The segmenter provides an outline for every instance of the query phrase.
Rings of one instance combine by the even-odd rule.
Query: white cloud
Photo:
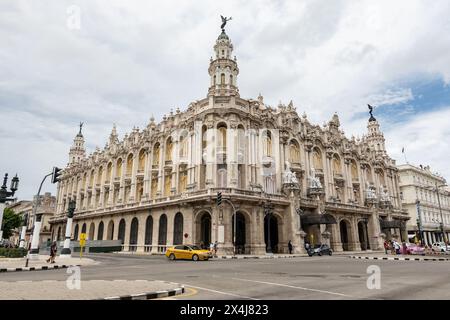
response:
[[[220,14],[234,17],[227,26],[227,32],[233,41],[240,70],[238,82],[242,97],[256,97],[260,91],[270,105],[277,105],[280,100],[288,102],[291,98],[301,114],[305,110],[311,120],[321,123],[331,118],[333,112],[338,112],[344,129],[348,134],[365,132],[367,106],[371,96],[380,106],[384,103],[413,103],[414,93],[408,88],[398,87],[397,82],[424,76],[438,78],[450,83],[450,37],[450,1],[438,1],[246,1],[209,2],[205,1],[162,2],[158,1],[59,1],[46,6],[35,2],[9,0],[0,3],[0,36],[2,43],[0,54],[0,109],[2,122],[0,148],[8,151],[8,157],[0,157],[0,168],[9,172],[18,171],[23,180],[19,196],[30,197],[38,186],[42,175],[54,165],[64,165],[78,122],[85,121],[85,136],[91,152],[95,145],[103,146],[114,122],[122,135],[135,125],[143,127],[153,113],[158,120],[172,108],[179,106],[182,110],[192,101],[206,96],[209,81],[207,69],[214,42],[219,33]],[[67,7],[77,4],[81,11],[81,30],[67,29]],[[438,152],[447,153],[448,148]]]

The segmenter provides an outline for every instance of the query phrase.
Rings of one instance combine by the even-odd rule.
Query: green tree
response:
[[[21,226],[23,222],[23,220],[21,216],[17,214],[13,210],[9,208],[5,208],[3,218],[2,228],[3,232],[3,238],[8,239],[12,234],[12,230],[17,228]]]

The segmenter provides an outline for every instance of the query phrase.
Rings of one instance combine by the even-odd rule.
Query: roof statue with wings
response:
[[[375,117],[373,115],[373,111],[375,107],[374,107],[369,104],[368,103],[369,112],[370,116],[369,121],[376,121]]]
[[[227,22],[228,21],[232,20],[232,17],[228,18],[221,15],[222,22],[221,27],[221,28],[224,33],[224,28]]]

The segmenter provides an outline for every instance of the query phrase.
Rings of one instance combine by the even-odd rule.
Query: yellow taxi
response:
[[[195,261],[202,260],[208,260],[210,257],[210,250],[202,249],[197,246],[193,245],[176,245],[178,246],[171,247],[166,250],[165,256],[171,260],[182,259],[186,259]]]

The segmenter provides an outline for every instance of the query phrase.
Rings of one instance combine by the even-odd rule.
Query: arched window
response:
[[[97,180],[96,184],[102,184],[103,182],[103,168],[104,167],[100,166],[98,171]]]
[[[172,157],[173,145],[172,138],[169,137],[167,140],[166,144],[165,157],[165,161],[172,161]]]
[[[104,226],[104,224],[102,220],[99,224],[97,234],[97,240],[103,240]]]
[[[153,219],[151,215],[149,215],[146,220],[145,237],[145,245],[150,245],[152,244],[153,232]]]
[[[122,245],[123,244],[125,239],[125,232],[126,224],[124,219],[121,219],[119,225],[118,236],[118,240],[121,240]]]
[[[171,195],[172,177],[172,173],[170,172],[168,172],[165,177],[164,190],[164,194],[165,196],[169,196]]]
[[[73,240],[76,241],[78,240],[79,226],[80,225],[76,224],[74,229],[74,233]]]
[[[91,222],[89,231],[89,235],[88,239],[90,240],[94,240],[95,230],[95,225],[96,224],[92,223]]]
[[[183,217],[182,213],[178,212],[175,216],[174,221],[174,225],[173,244],[175,245],[182,244],[183,242]]]
[[[114,222],[111,220],[108,224],[107,236],[107,240],[113,240],[114,234]]]
[[[145,166],[146,157],[146,153],[144,149],[143,149],[139,152],[138,167],[138,171],[140,172],[144,172]]]
[[[352,181],[356,181],[355,182],[359,180],[358,177],[358,171],[356,162],[353,160],[352,159],[351,166],[351,171]]]
[[[93,187],[94,182],[94,178],[95,172],[93,169],[90,174],[90,178],[89,185],[91,187]]]
[[[112,163],[110,163],[112,162],[108,163],[106,173],[105,182],[108,183],[111,181],[112,167]]]
[[[218,126],[217,137],[217,144],[218,152],[226,152],[227,140],[227,128],[226,124],[221,124]]]
[[[272,155],[272,138],[271,133],[269,130],[265,130],[262,135],[263,147],[263,155],[266,156],[271,157]]]
[[[230,87],[232,84],[233,86],[233,75],[230,75],[229,80]]]
[[[135,216],[132,220],[130,230],[130,237],[129,244],[134,247],[131,247],[130,250],[135,252],[138,239],[138,233],[139,225],[138,220]]]
[[[225,83],[225,75],[223,72],[221,75],[221,85],[224,85]]]
[[[122,160],[120,157],[117,161],[116,170],[115,177],[119,177],[120,179],[122,172]]]
[[[126,174],[129,175],[133,174],[132,173],[133,167],[133,154],[129,154],[127,158]]]
[[[160,155],[160,147],[159,143],[156,143],[153,149],[153,155],[152,164],[153,166],[157,166],[159,165]]]
[[[216,80],[217,80],[216,74],[215,76],[214,74],[213,81],[213,85],[215,86],[217,82]]]
[[[291,163],[300,163],[300,149],[298,144],[296,141],[292,140],[290,143],[289,148],[289,159]]]
[[[316,169],[323,170],[323,166],[322,157],[320,150],[316,149],[314,149],[313,154],[313,163],[314,169]]]
[[[180,136],[179,147],[180,145],[179,155],[181,159],[187,158],[188,154],[188,140],[186,135],[182,135]]]
[[[158,177],[154,175],[153,176],[151,182],[151,198],[154,199],[156,198],[158,186]]]
[[[159,221],[159,226],[158,241],[158,245],[166,245],[167,239],[167,216],[164,214],[162,214]]]
[[[81,233],[86,233],[86,229],[87,229],[86,223],[83,223]]]
[[[336,154],[333,158],[333,173],[336,174],[341,174],[341,163],[339,158]]]
[[[185,192],[187,188],[187,168],[184,166],[180,166],[179,171],[179,187],[178,189],[179,193]]]

